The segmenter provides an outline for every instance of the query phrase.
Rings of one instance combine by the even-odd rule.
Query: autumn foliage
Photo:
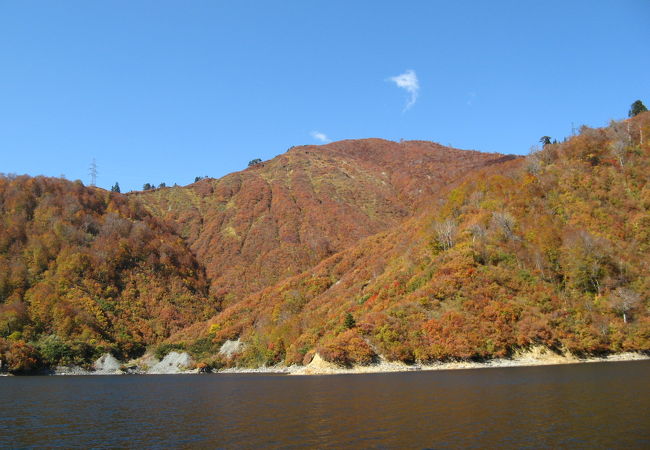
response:
[[[425,142],[392,143],[380,140],[345,141],[320,147],[297,147],[274,159],[218,180],[203,179],[192,185],[124,195],[51,178],[0,177],[0,359],[15,373],[46,365],[87,362],[104,350],[126,357],[140,354],[147,348],[184,348],[211,365],[251,365],[307,363],[315,352],[340,365],[367,364],[382,358],[407,362],[505,357],[520,349],[538,345],[579,354],[603,354],[622,351],[650,351],[650,184],[650,112],[600,129],[587,128],[564,142],[547,144],[524,159],[460,151]],[[228,358],[216,356],[221,343],[240,338],[244,349]]]
[[[499,163],[474,172],[455,185],[441,189],[442,203],[431,196],[431,203],[393,229],[367,237],[357,245],[329,257],[313,269],[269,287],[228,308],[205,324],[197,325],[180,335],[187,340],[211,327],[217,331],[209,336],[218,343],[230,336],[246,337],[254,328],[257,346],[268,335],[283,343],[285,364],[298,363],[315,350],[331,361],[349,365],[360,351],[359,362],[371,358],[368,348],[385,358],[404,362],[505,357],[520,349],[538,345],[579,354],[599,354],[629,350],[650,351],[650,317],[648,313],[650,252],[650,188],[647,175],[650,171],[650,114],[644,114],[602,129],[583,128],[580,134],[560,144],[550,144],[526,158]],[[347,314],[353,313],[357,327],[349,331],[343,321]],[[319,289],[310,288],[319,280],[329,280]],[[300,299],[297,307],[290,306],[292,299]]]
[[[32,354],[37,354],[48,363],[85,363],[99,352],[110,351],[123,356],[132,356],[197,320],[208,317],[217,311],[217,303],[209,298],[207,281],[200,266],[179,237],[165,224],[149,215],[139,202],[121,195],[58,179],[21,177],[0,177],[0,337],[11,368],[16,360],[16,371],[27,370],[36,364]]]
[[[177,232],[184,238],[205,268],[211,283],[211,291],[227,306],[242,301],[244,297],[311,268],[327,257],[353,246],[361,239],[396,226],[443,187],[458,180],[461,176],[474,170],[512,157],[499,154],[457,150],[430,142],[408,141],[400,143],[377,139],[365,139],[335,142],[327,145],[293,147],[287,152],[271,160],[219,179],[203,179],[190,186],[135,193],[151,214],[174,225]]]
[[[351,366],[355,364],[362,365],[367,365],[373,362],[377,355],[363,338],[356,330],[348,330],[338,335],[318,349],[318,353],[327,360],[345,366]]]

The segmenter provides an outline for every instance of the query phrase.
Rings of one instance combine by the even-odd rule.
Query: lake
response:
[[[5,447],[240,447],[398,448],[455,447],[605,447],[650,448],[650,361],[635,361],[534,367],[354,375],[304,376],[245,374],[53,377],[0,377],[0,446]]]

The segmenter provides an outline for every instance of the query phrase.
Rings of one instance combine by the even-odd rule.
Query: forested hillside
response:
[[[309,269],[328,256],[348,248],[363,238],[395,226],[418,209],[420,202],[429,200],[442,189],[472,170],[513,157],[448,148],[431,142],[409,141],[400,143],[376,139],[338,141],[328,145],[295,147],[272,160],[254,165],[247,170],[228,175],[220,179],[204,179],[190,186],[160,189],[137,194],[152,214],[176,225],[179,234],[184,237],[211,279],[212,293],[227,305],[235,304],[245,296]]]
[[[123,195],[61,179],[0,176],[0,357],[14,373],[57,364],[87,364],[107,350],[124,360],[154,349],[185,348],[199,361],[216,366],[308,363],[317,352],[325,359],[342,365],[367,364],[382,358],[407,362],[503,357],[536,344],[577,354],[604,354],[629,350],[650,351],[650,142],[650,112],[602,129],[582,128],[580,134],[560,143],[549,143],[525,158],[458,150],[423,141],[393,142],[373,139],[291,148],[287,153],[220,179],[203,179],[191,185]],[[243,344],[233,356],[217,354],[224,341],[239,339]]]
[[[248,347],[230,363],[253,365],[308,362],[316,350],[325,358],[342,364],[367,363],[378,357],[409,362],[448,359],[479,359],[503,356],[535,344],[579,354],[596,354],[631,350],[650,351],[650,316],[648,312],[650,289],[650,142],[650,113],[646,113],[603,129],[582,128],[580,134],[563,143],[547,145],[524,160],[513,161],[477,172],[448,193],[443,204],[431,204],[422,214],[391,230],[369,237],[355,247],[332,256],[312,270],[248,297],[245,301],[227,309],[205,324],[198,324],[176,336],[175,340],[209,339],[216,344],[240,336]]]
[[[154,348],[174,333],[203,320],[250,294],[310,268],[332,254],[349,247],[365,237],[394,226],[416,210],[414,204],[470,171],[510,157],[452,149],[428,142],[397,143],[375,139],[335,143],[327,146],[296,147],[276,158],[218,180],[205,179],[187,187],[175,187],[125,195],[58,179],[22,176],[0,177],[0,360],[8,361],[9,369],[15,372],[60,364],[87,364],[107,350],[123,359],[140,356],[147,348]],[[212,349],[213,343],[201,340],[199,348]]]
[[[124,196],[60,179],[20,177],[0,177],[0,355],[9,361],[11,370],[27,370],[46,364],[87,362],[103,352],[110,351],[123,358],[141,354],[147,346],[158,343],[180,329],[215,314],[217,303],[208,296],[208,283],[203,271],[185,245],[171,230],[169,226],[150,216],[138,201]]]

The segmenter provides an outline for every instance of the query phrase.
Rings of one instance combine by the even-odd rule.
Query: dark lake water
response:
[[[381,374],[296,377],[277,375],[133,376],[41,377],[0,377],[0,447],[229,447],[410,448],[479,447],[650,448],[650,361],[637,361],[540,367]]]

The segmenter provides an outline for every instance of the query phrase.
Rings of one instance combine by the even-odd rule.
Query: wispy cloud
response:
[[[394,82],[397,87],[404,89],[409,93],[409,97],[407,102],[403,110],[405,112],[414,105],[418,97],[420,87],[416,72],[412,70],[408,70],[402,74],[389,78],[388,81]]]
[[[467,93],[467,99],[466,103],[468,106],[472,106],[477,96],[476,92],[475,92],[472,91]]]
[[[316,131],[311,131],[310,134],[314,139],[322,143],[327,143],[331,142],[331,141],[326,134]]]

